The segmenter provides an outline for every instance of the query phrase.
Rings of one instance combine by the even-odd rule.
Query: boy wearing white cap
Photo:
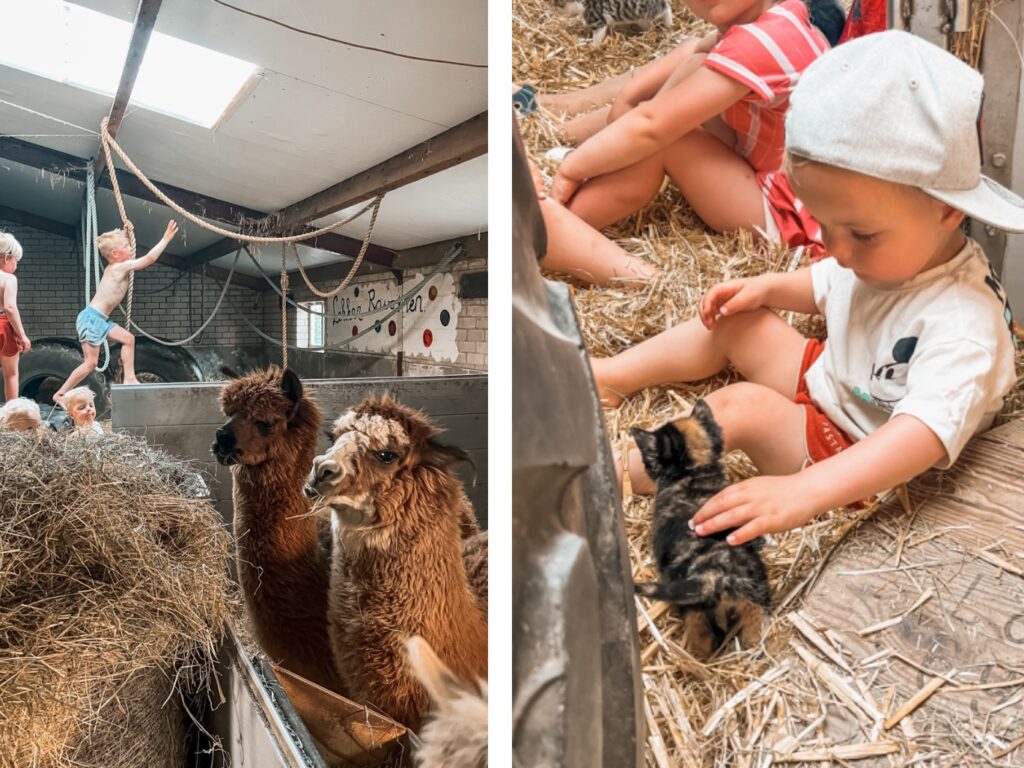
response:
[[[980,174],[979,118],[983,83],[981,75],[938,47],[905,32],[888,31],[845,43],[809,66],[794,93],[786,123],[786,141],[795,192],[821,225],[830,257],[800,271],[727,281],[712,288],[702,299],[699,316],[612,358],[592,362],[599,387],[610,401],[648,385],[706,378],[731,365],[747,379],[714,392],[706,398],[723,430],[726,450],[744,449],[763,474],[727,488],[704,506],[691,523],[701,536],[733,528],[728,541],[736,545],[763,534],[798,527],[824,511],[865,498],[910,479],[929,468],[951,466],[970,437],[988,428],[1015,380],[1013,323],[1003,289],[979,246],[962,232],[964,214],[1008,231],[1024,231],[1024,200]],[[828,333],[826,342],[806,339],[770,309],[825,315]],[[638,459],[630,455],[634,490],[643,490],[647,480]]]

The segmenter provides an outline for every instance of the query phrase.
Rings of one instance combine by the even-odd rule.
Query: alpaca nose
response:
[[[315,484],[330,481],[340,475],[340,469],[336,462],[329,458],[325,457],[318,457],[314,460],[313,473]]]
[[[227,430],[222,427],[217,430],[215,436],[217,447],[224,451],[229,451],[233,449],[235,445],[235,437],[232,431]]]

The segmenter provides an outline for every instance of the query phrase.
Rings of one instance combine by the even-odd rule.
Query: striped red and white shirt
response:
[[[785,118],[790,96],[804,70],[830,47],[823,34],[810,23],[808,9],[802,0],[786,0],[771,8],[750,24],[736,25],[728,29],[706,58],[703,65],[747,86],[751,91],[723,113],[722,118],[737,134],[735,150],[746,159],[757,173],[758,181],[767,198],[775,222],[788,245],[807,245],[815,257],[822,255],[820,228],[794,196],[785,175],[779,172],[784,154]]]

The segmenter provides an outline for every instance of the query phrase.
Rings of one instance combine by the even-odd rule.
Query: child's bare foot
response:
[[[124,375],[122,383],[128,385],[137,385],[141,383],[135,376],[128,377],[130,376]]]
[[[600,402],[603,408],[612,409],[619,407],[625,398],[633,393],[627,391],[615,381],[614,372],[614,358],[589,358]]]

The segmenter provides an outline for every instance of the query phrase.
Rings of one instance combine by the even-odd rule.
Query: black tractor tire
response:
[[[37,401],[43,409],[43,415],[46,416],[47,406],[53,406],[52,396],[67,379],[70,374],[84,360],[80,348],[70,341],[41,340],[34,343],[28,353],[21,355],[19,363],[19,395]],[[106,418],[110,410],[110,392],[107,377],[103,374],[93,371],[80,384],[89,387],[95,394],[95,401],[98,418]]]
[[[135,364],[136,375],[140,382],[146,383],[194,382],[203,380],[201,369],[191,355],[183,349],[175,347],[165,347],[142,337],[136,337]],[[121,379],[121,348],[119,344],[112,352],[113,361],[111,369],[117,373],[117,380]]]

